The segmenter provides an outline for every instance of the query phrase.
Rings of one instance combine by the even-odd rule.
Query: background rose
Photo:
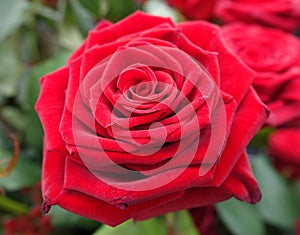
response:
[[[232,50],[238,54],[247,65],[255,71],[255,79],[253,83],[254,87],[263,101],[271,111],[267,124],[271,126],[289,125],[295,122],[300,116],[300,57],[299,53],[300,47],[300,43],[299,39],[291,35],[280,30],[267,28],[256,25],[249,25],[241,23],[234,23],[223,26],[222,30],[222,34]]]
[[[208,1],[204,0],[167,0],[170,6],[171,6],[178,9],[187,19],[193,20],[206,19],[210,19],[213,17],[213,13],[215,5],[217,1],[218,0],[212,0]]]
[[[42,78],[42,90],[36,106],[45,131],[45,153],[43,167],[43,185],[44,211],[48,211],[51,205],[57,204],[68,210],[110,225],[117,225],[130,218],[141,220],[175,210],[209,205],[233,197],[255,204],[260,198],[260,191],[251,171],[245,150],[246,145],[265,120],[267,115],[264,107],[250,86],[253,78],[252,72],[246,67],[228,50],[219,34],[219,28],[206,22],[184,23],[176,26],[169,19],[152,16],[138,12],[114,25],[103,21],[91,32],[83,45],[70,57],[66,66]],[[176,86],[167,93],[169,100],[175,87],[187,96],[197,117],[191,115],[187,105],[181,107],[186,115],[183,123],[177,122],[178,113],[174,114],[164,106],[151,105],[143,110],[136,106],[133,116],[119,116],[132,102],[119,105],[117,101],[125,96],[134,103],[145,96],[160,95],[161,91],[151,94],[152,88],[138,85],[151,79]],[[167,144],[156,152],[148,156],[140,155],[136,151],[143,150],[140,144],[148,144],[150,134],[149,125],[158,120],[165,124]],[[209,146],[212,123],[225,116],[226,130],[224,138],[219,140],[226,145],[214,148],[215,154],[223,153],[219,156],[211,154],[208,160],[203,158]],[[124,180],[129,175],[124,175],[122,171],[115,171],[115,164],[103,166],[105,154],[125,168],[140,171],[140,179],[129,179],[115,187],[96,177],[99,171],[111,179]],[[199,137],[199,127],[201,138],[197,145],[196,153],[189,167],[186,162],[191,157],[190,148],[185,148],[184,154],[175,159],[173,155],[180,143],[189,144],[193,138]],[[159,68],[135,63],[149,57],[162,63],[179,65],[186,77],[163,68]],[[176,169],[183,170],[180,176],[160,187],[136,192],[135,188],[157,184],[171,176]],[[183,53],[187,53],[195,59],[167,55],[157,50],[162,46]],[[218,114],[215,98],[219,88],[225,113]],[[126,57],[118,61],[118,52],[134,50],[139,56]],[[123,63],[129,66],[111,80],[103,78],[118,70]],[[204,176],[198,175],[201,164],[209,166],[218,160]],[[123,120],[127,120],[130,127],[130,135],[135,139],[126,139],[126,130],[123,130]],[[132,147],[134,154],[122,150],[118,138],[125,142],[125,147]],[[155,45],[153,51],[142,51],[140,46]],[[168,169],[160,170],[163,166],[174,159],[175,163]],[[201,64],[199,73],[194,73],[195,60]],[[161,140],[159,127],[153,126],[153,133],[159,134],[157,140]],[[159,117],[150,112],[158,106]],[[200,38],[194,34],[195,30],[204,34]],[[181,133],[192,133],[186,138],[182,138]],[[102,146],[95,148],[95,140]],[[173,103],[180,107],[175,98]],[[219,139],[220,133],[212,138]],[[113,55],[110,59],[104,60],[109,55]],[[162,90],[166,92],[167,85]],[[88,169],[83,161],[88,164]],[[194,78],[195,84],[191,82]]]
[[[269,154],[274,160],[275,166],[289,177],[296,179],[300,178],[300,128],[281,128],[283,129],[278,129],[274,131],[271,135],[268,140],[268,144]]]
[[[216,11],[216,15],[221,18],[223,23],[227,23],[235,21],[241,21],[247,23],[257,23],[262,25],[267,26],[278,28],[288,31],[296,31],[300,24],[300,4],[299,0],[270,0],[266,1],[252,0],[248,1],[240,0],[221,0],[217,2]]]

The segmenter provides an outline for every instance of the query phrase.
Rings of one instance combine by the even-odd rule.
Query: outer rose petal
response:
[[[68,190],[63,187],[63,183],[65,179],[64,170],[66,168],[65,163],[66,158],[62,154],[54,152],[46,152],[45,155],[43,167],[45,167],[43,173],[43,182],[42,187],[44,203],[43,204],[43,211],[45,212],[49,211],[51,205],[57,204],[62,207],[77,214],[99,221],[101,221],[112,226],[115,226],[152,207],[155,207],[178,198],[184,193],[180,191],[157,198],[153,200],[149,200],[143,203],[136,205],[130,205],[126,210],[127,204],[123,203],[123,209],[120,209],[122,200],[120,202],[119,207],[115,206],[87,194],[82,193],[75,190]],[[85,179],[84,175],[80,175],[80,179],[86,184],[88,184],[90,180]],[[107,192],[111,195],[111,199],[116,197],[113,190]]]
[[[246,157],[247,156],[243,154],[240,161],[235,168],[236,173],[233,173],[219,188],[213,187],[198,187],[187,189],[182,197],[178,199],[153,209],[149,210],[144,213],[133,218],[136,220],[143,220],[159,215],[166,213],[188,208],[194,208],[206,206],[214,204],[218,202],[226,200],[234,195],[241,199],[245,200],[249,202],[254,202],[260,199],[260,192],[257,184],[251,173],[250,166]],[[245,167],[245,169],[241,168]]]
[[[87,41],[85,40],[77,50],[72,53],[68,59],[68,62],[70,62],[83,54],[86,47]],[[109,25],[113,25],[108,21],[104,20],[101,20],[96,26],[94,30],[95,31],[100,31],[106,27],[111,26]]]
[[[47,148],[47,150],[60,149],[63,151],[65,150],[65,145],[58,130],[64,107],[65,101],[65,91],[67,87],[69,73],[67,67],[64,67],[56,71],[43,77],[41,81],[41,92],[37,102],[35,108],[42,122],[45,134],[45,141]]]
[[[233,121],[232,128],[228,140],[227,144],[221,158],[214,177],[214,181],[216,185],[220,185],[226,178],[230,173],[234,165],[239,159],[239,157],[255,134],[260,128],[268,116],[268,112],[266,108],[260,100],[254,90],[250,89],[241,104],[239,108]],[[245,107],[252,107],[251,112]],[[244,133],[242,140],[240,137],[241,133]]]
[[[201,207],[214,204],[218,202],[223,201],[229,199],[232,195],[224,191],[222,187],[216,188],[194,187],[196,188],[191,188],[185,191],[184,195],[181,198],[165,204],[147,211],[139,216],[134,217],[135,220],[144,220],[156,216],[175,211],[184,209],[189,208]]]
[[[46,212],[50,210],[50,205],[58,204],[57,203],[57,198],[60,194],[61,193],[64,180],[64,171],[61,169],[64,169],[65,163],[65,156],[59,153],[53,152],[49,152],[46,150],[46,146],[45,145],[44,156],[43,165],[43,169],[52,169],[50,170],[43,170],[42,175],[42,194],[44,202],[43,207],[43,211]]]
[[[116,226],[131,218],[135,215],[140,213],[152,207],[163,205],[168,201],[176,199],[181,193],[174,194],[141,204],[135,205],[131,207],[126,209],[126,204],[123,209],[116,207],[88,195],[73,191],[63,190],[58,199],[58,205],[72,212],[91,219],[102,222],[111,226]]]
[[[182,192],[173,193],[165,196],[136,205],[132,205],[126,209],[127,205],[124,203],[124,209],[121,209],[108,203],[91,196],[73,190],[63,189],[65,163],[66,159],[62,154],[54,152],[45,152],[44,165],[43,164],[44,169],[55,169],[51,170],[43,171],[43,182],[42,186],[44,202],[43,207],[44,213],[49,210],[51,205],[57,204],[62,207],[77,214],[99,221],[101,221],[112,226],[115,226],[131,218],[136,214],[148,209],[173,200],[181,196]],[[81,179],[86,183],[85,178],[82,174]],[[113,191],[109,191],[108,193],[113,193]],[[115,198],[115,195],[110,196]]]
[[[219,52],[218,58],[219,60],[221,83],[220,86],[222,90],[231,95],[235,98],[238,103],[243,99],[251,84],[254,78],[253,72],[229,49],[226,43],[220,35],[220,31],[218,27],[207,22],[201,21],[195,22],[189,22],[178,24],[184,34],[194,43],[198,46],[205,49],[209,51],[215,51]],[[194,32],[203,32],[201,31],[208,32],[200,37]],[[237,73],[235,68],[239,67],[239,72]],[[243,79],[239,78],[243,77]]]
[[[252,170],[246,153],[243,153],[230,175],[223,184],[224,187],[227,191],[232,192],[233,195],[240,200],[245,201],[249,203],[257,203],[261,198],[261,193],[258,185],[256,181],[253,176]]]
[[[93,31],[89,34],[87,44],[85,49],[88,49],[95,45],[99,45],[108,43],[113,42],[118,39],[130,34],[141,32],[156,26],[160,24],[169,23],[167,24],[173,25],[171,19],[154,16],[148,15],[138,10],[137,12],[129,16],[115,24],[103,30],[97,31],[98,30]]]

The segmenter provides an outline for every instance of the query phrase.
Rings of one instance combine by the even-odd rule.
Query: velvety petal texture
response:
[[[91,31],[81,47],[70,56],[66,66],[43,77],[41,81],[41,92],[36,107],[45,132],[43,170],[42,175],[43,211],[48,212],[52,205],[58,205],[72,212],[110,225],[115,226],[131,218],[142,220],[173,211],[206,206],[225,200],[233,196],[248,203],[255,203],[260,200],[261,194],[257,183],[253,176],[245,148],[251,139],[267,119],[268,111],[251,86],[255,74],[227,47],[219,27],[209,23],[200,21],[176,25],[169,19],[137,12],[114,25],[103,20]],[[194,33],[193,28],[199,32],[198,37]]]
[[[262,1],[258,0],[218,0],[216,6],[215,11],[215,15],[220,18],[223,23],[237,22],[238,21],[246,23],[255,23],[264,26],[272,27],[282,29],[286,31],[293,32],[297,30],[300,26],[300,0],[266,0]]]
[[[264,103],[266,103],[271,112],[267,124],[272,127],[285,126],[290,125],[300,118],[300,53],[300,39],[281,30],[268,28],[256,25],[250,25],[242,23],[232,23],[222,27],[222,35],[229,47],[251,68],[255,71],[255,78],[253,82],[253,86]]]

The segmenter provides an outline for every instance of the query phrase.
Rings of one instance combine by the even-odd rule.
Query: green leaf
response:
[[[24,117],[24,114],[19,110],[21,109],[11,106],[6,106],[8,107],[3,107],[1,111],[2,111],[2,116],[7,122],[8,123],[12,126],[18,129],[24,129],[26,126],[26,117]]]
[[[83,0],[79,0],[81,5],[83,6],[91,13],[95,16],[99,18],[100,16],[100,1],[102,0],[88,0],[90,1]]]
[[[167,234],[166,228],[162,220],[157,219],[159,218],[154,218],[141,222],[133,222],[132,220],[124,222],[124,223],[114,228],[111,227],[106,225],[101,226],[101,228],[96,231],[93,235],[118,235],[122,234],[139,235],[163,235]]]
[[[101,0],[101,7],[105,9],[100,9],[104,12],[106,12],[105,18],[110,20],[111,21],[115,22],[122,19],[132,13],[136,10],[138,9],[138,5],[135,1],[131,0],[121,0],[123,1],[117,0]]]
[[[14,48],[13,40],[6,40],[8,41],[1,42],[0,45],[0,65],[1,63],[0,70],[0,94],[4,96],[13,96],[17,93],[17,89],[18,81],[21,75],[22,64],[21,63],[18,57],[17,51],[15,47]]]
[[[17,163],[15,167],[12,171],[7,177],[0,179],[0,188],[2,188],[7,191],[16,191],[24,188],[29,187],[39,182],[41,175],[40,171],[41,171],[40,165],[27,158],[25,157],[27,156],[20,155],[17,161]],[[10,159],[12,154],[12,152],[6,150],[0,149],[0,161],[4,161]]]
[[[0,195],[0,208],[2,211],[6,211],[17,215],[20,215],[28,213],[29,209],[25,204],[19,202],[4,196]],[[2,234],[1,232],[0,234]]]
[[[27,6],[27,2],[24,0],[1,0],[0,3],[0,42],[4,39],[9,35],[15,31],[22,22],[23,12],[24,10]]]
[[[58,4],[57,9],[52,9],[54,8],[49,7],[41,2],[31,2],[31,14],[37,14],[42,16],[46,18],[51,20],[60,22],[62,20],[63,16],[63,11],[61,11],[61,4],[65,4],[61,2],[63,1],[61,0],[59,0],[57,6]]]
[[[99,223],[97,222],[81,216],[77,215],[65,210],[58,206],[53,206],[50,211],[49,214],[51,217],[51,221],[52,225],[56,228],[71,229],[81,228],[82,229],[93,229],[95,230],[98,226],[99,228]]]
[[[264,127],[257,133],[251,141],[249,145],[251,147],[252,147],[264,150],[267,148],[268,142],[267,144],[268,137],[274,130],[274,128],[266,127]]]
[[[168,215],[165,216],[172,215],[174,216],[174,220],[172,224],[173,224],[174,228],[175,234],[194,235],[198,235],[198,231],[195,226],[190,215],[187,210],[183,210],[175,213],[166,214]]]
[[[237,200],[233,198],[231,199],[217,204],[216,207],[218,214],[228,229],[235,235],[265,235],[265,230],[264,225],[262,221],[259,217],[257,212],[254,206]]]
[[[94,21],[92,16],[88,10],[82,6],[80,2],[77,0],[71,0],[70,3],[78,26],[83,35],[85,36],[87,35],[89,30],[91,30],[94,26]]]
[[[60,45],[65,48],[71,51],[73,51],[77,49],[82,43],[84,39],[83,38],[77,26],[73,24],[62,23],[59,27],[58,40]]]
[[[261,202],[256,205],[259,213],[262,218],[271,224],[285,228],[290,228],[294,226],[296,218],[300,215],[300,212],[297,208],[296,203],[289,187],[287,183],[275,170],[270,164],[266,157],[261,156],[253,159],[253,168],[255,176],[259,183],[263,196]]]
[[[298,218],[300,218],[300,181],[299,180],[292,183],[290,189],[291,187],[290,193],[291,191],[291,195],[292,195],[295,202],[294,206],[296,207],[295,210],[297,210],[298,214]]]

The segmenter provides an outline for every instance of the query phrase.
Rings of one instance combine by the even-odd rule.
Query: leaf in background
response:
[[[3,107],[1,111],[2,119],[3,117],[6,121],[8,123],[13,127],[19,130],[21,130],[25,128],[26,126],[27,118],[24,114],[20,109],[12,106],[6,106],[8,107]]]
[[[80,46],[84,39],[83,38],[77,26],[75,25],[65,23],[61,23],[59,27],[58,40],[60,45],[66,49],[73,51],[77,49]]]
[[[12,171],[7,177],[0,179],[0,188],[2,188],[7,191],[16,191],[34,185],[38,182],[39,182],[41,176],[40,171],[41,171],[40,166],[40,165],[27,158],[21,154],[18,159],[16,165]],[[0,161],[6,161],[10,160],[12,154],[11,152],[6,150],[0,149]]]
[[[257,133],[251,141],[249,145],[250,149],[252,147],[264,150],[266,149],[268,144],[267,141],[268,137],[274,130],[274,128],[268,127],[264,127]]]
[[[101,226],[93,235],[118,235],[122,234],[139,235],[163,235],[167,234],[166,227],[163,222],[164,221],[157,219],[159,218],[154,218],[145,221],[139,222],[135,222],[131,220],[127,221],[120,225],[114,228],[111,227],[106,225]]]
[[[299,214],[298,213],[298,218],[300,218],[300,182],[299,180],[294,182],[293,182],[291,186],[291,190],[292,194],[294,197],[295,202],[296,202],[294,206],[297,207],[297,210]]]
[[[86,8],[84,8],[78,0],[71,0],[70,3],[72,9],[75,16],[76,21],[79,28],[82,34],[85,36],[87,35],[89,30],[90,30],[94,27],[95,23],[91,14]]]
[[[190,215],[187,210],[183,210],[178,212],[172,213],[174,217],[173,225],[174,227],[175,234],[181,235],[179,234],[190,235],[198,235],[198,232],[194,224]]]
[[[56,7],[58,8],[56,9],[51,8],[53,7],[48,6],[42,2],[32,1],[31,4],[31,11],[32,9],[33,13],[37,13],[37,14],[46,18],[47,19],[55,21],[61,21],[63,17],[63,12],[65,12],[60,10],[65,10],[60,7],[64,7],[65,1],[67,0],[59,0],[56,2],[58,2]],[[52,0],[53,3],[56,4],[55,1],[56,0]]]
[[[266,234],[265,229],[263,222],[259,217],[258,213],[253,205],[248,204],[244,202],[239,201],[233,198],[221,203],[216,204],[216,209],[221,219],[228,229],[235,235],[262,235]]]
[[[106,12],[107,10],[107,14],[104,16],[107,20],[108,19],[113,22],[120,20],[125,17],[132,13],[138,9],[138,4],[134,1],[136,0],[121,0],[123,1],[117,0],[102,0],[101,6],[107,8],[102,12]]]
[[[4,39],[10,34],[14,32],[22,22],[23,12],[27,6],[27,2],[24,0],[1,0],[0,3],[0,42]]]
[[[150,14],[165,17],[171,17],[171,18],[174,22],[178,22],[179,20],[177,15],[175,11],[170,7],[166,4],[166,2],[158,0],[154,0],[152,1],[148,1],[143,5],[144,11]]]
[[[18,57],[17,50],[14,46],[13,41],[12,39],[0,43],[0,94],[7,97],[10,96],[14,96],[17,92],[17,85],[19,81],[21,73],[22,65]]]
[[[68,229],[72,229],[76,230],[76,228],[87,229],[95,230],[98,226],[99,228],[99,223],[97,222],[81,216],[77,215],[65,210],[58,206],[53,206],[50,211],[49,214],[51,217],[51,221],[52,225],[56,228]]]
[[[90,1],[83,0],[79,0],[80,4],[83,6],[91,13],[96,17],[99,18],[100,16],[100,1],[102,0],[88,0]]]
[[[271,224],[285,228],[291,228],[295,225],[295,221],[300,212],[297,208],[296,203],[289,187],[287,183],[276,171],[270,164],[266,157],[261,156],[253,159],[253,168],[254,174],[260,186],[263,196],[261,201],[256,205],[259,213],[262,218]]]

